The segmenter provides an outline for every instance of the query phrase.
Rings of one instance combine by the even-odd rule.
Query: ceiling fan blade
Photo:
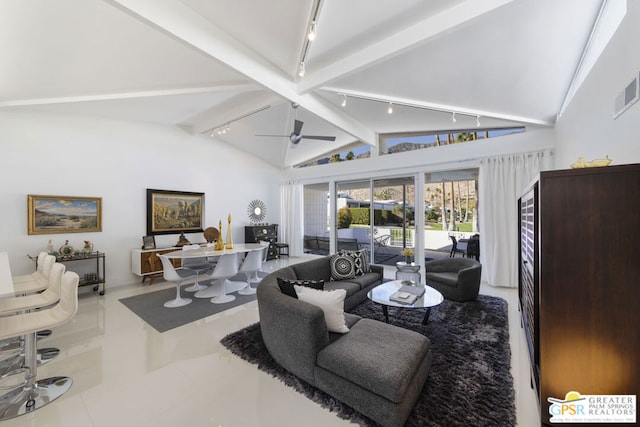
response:
[[[302,135],[302,138],[305,139],[321,140],[328,141],[335,141],[337,137],[333,136],[316,136],[306,135]]]
[[[298,135],[301,133],[302,125],[303,127],[303,122],[296,119],[295,118],[294,125],[294,129],[293,133],[297,135]]]

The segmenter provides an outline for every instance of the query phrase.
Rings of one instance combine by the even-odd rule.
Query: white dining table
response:
[[[236,244],[230,249],[215,250],[213,245],[204,246],[198,249],[182,250],[175,251],[164,254],[167,258],[174,259],[199,258],[206,258],[208,262],[212,258],[216,258],[226,254],[233,254],[246,253],[252,251],[264,249],[264,245],[260,243],[242,243]],[[238,282],[226,279],[227,284],[226,288],[222,282],[218,280],[212,284],[209,289],[202,290],[194,295],[198,298],[209,297],[219,292],[228,293],[235,292],[247,286],[247,282]]]
[[[229,249],[215,250],[213,246],[204,246],[198,249],[186,250],[179,250],[163,254],[168,258],[173,259],[177,259],[211,257],[216,257],[224,254],[243,253],[261,249],[265,246],[259,243],[241,243],[237,244],[233,243],[233,248]]]

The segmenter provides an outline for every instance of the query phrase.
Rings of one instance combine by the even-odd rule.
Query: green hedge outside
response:
[[[403,220],[402,218],[390,211],[386,210],[374,209],[374,225],[397,224],[402,224]],[[370,208],[350,208],[352,219],[351,224],[370,225]]]

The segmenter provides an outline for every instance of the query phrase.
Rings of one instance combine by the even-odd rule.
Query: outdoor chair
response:
[[[467,243],[466,256],[470,258],[474,258],[475,260],[479,261],[480,251],[479,239],[479,235],[475,234],[476,235],[471,236],[468,241]]]
[[[377,253],[388,253],[388,245],[390,241],[391,237],[391,235],[382,235],[380,236],[375,236],[374,239],[374,245],[375,243]]]
[[[450,257],[455,257],[456,253],[459,253],[466,257],[466,244],[464,245],[465,247],[463,248],[463,244],[458,242],[456,238],[453,236],[449,236],[452,241],[452,245],[450,253]]]

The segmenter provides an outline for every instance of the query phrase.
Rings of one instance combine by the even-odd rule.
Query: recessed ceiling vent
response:
[[[635,76],[633,80],[626,86],[624,90],[617,94],[615,101],[614,119],[621,115],[625,111],[638,100],[640,94],[639,91],[639,76]]]

